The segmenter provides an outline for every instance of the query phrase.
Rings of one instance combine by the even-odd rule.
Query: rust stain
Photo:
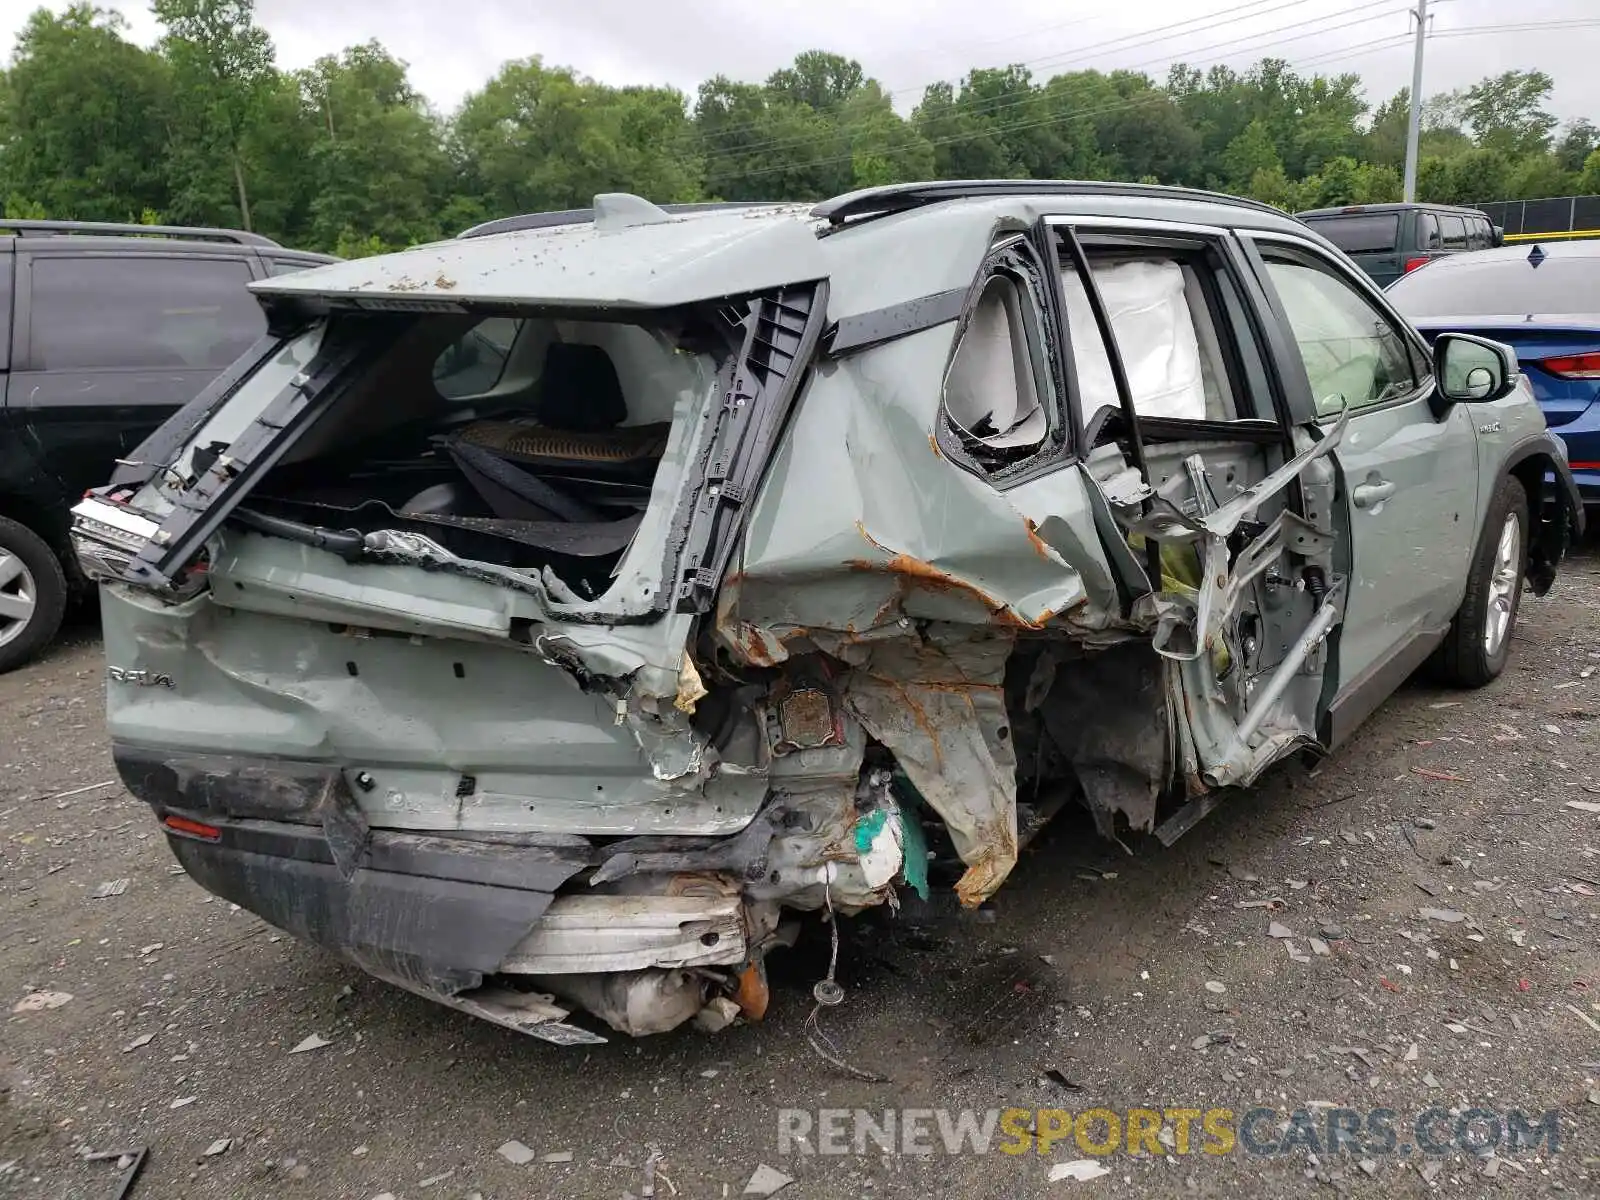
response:
[[[746,1020],[756,1022],[762,1021],[767,1011],[770,997],[764,964],[758,960],[750,963],[739,975],[735,1000]]]
[[[1053,553],[1048,545],[1037,532],[1037,526],[1031,518],[1025,518],[1025,527],[1028,538],[1036,553],[1042,558],[1048,560],[1052,559]]]
[[[929,433],[928,439],[933,455],[937,458],[943,459],[942,451],[939,446],[935,434]]]
[[[888,547],[875,539],[867,530],[864,524],[861,520],[856,520],[855,525],[856,529],[863,539],[875,548],[886,553],[891,553]]]
[[[914,721],[927,737],[934,757],[934,767],[942,771],[943,765],[942,749],[938,732],[923,706],[914,700],[909,690],[900,681],[888,679],[879,679],[898,693],[904,705]]]
[[[777,661],[770,652],[766,642],[757,628],[740,621],[737,626],[737,633],[732,639],[744,659],[753,665],[762,666],[776,666]]]
[[[1041,628],[1042,620],[1054,615],[1049,609],[1040,621],[1032,621],[1013,612],[1004,602],[997,600],[972,583],[958,578],[924,561],[903,553],[896,553],[886,562],[863,559],[849,560],[845,565],[853,570],[892,574],[905,586],[917,586],[930,591],[966,595],[978,602],[999,625],[1020,629],[1035,630]]]

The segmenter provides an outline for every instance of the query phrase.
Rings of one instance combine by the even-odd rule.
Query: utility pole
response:
[[[1424,46],[1427,29],[1427,0],[1417,0],[1417,7],[1409,12],[1416,18],[1413,72],[1410,94],[1410,104],[1404,176],[1403,200],[1408,203],[1415,201],[1421,114]]]

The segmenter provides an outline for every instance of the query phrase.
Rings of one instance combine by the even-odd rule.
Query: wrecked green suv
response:
[[[270,332],[76,509],[75,546],[103,590],[110,732],[121,777],[157,813],[179,862],[204,887],[402,987],[553,1042],[601,1040],[568,1016],[581,1008],[628,1035],[760,1016],[768,1003],[763,961],[805,910],[857,911],[928,889],[929,860],[960,859],[959,900],[976,906],[1002,887],[1023,843],[1067,801],[1085,804],[1109,839],[1152,832],[1165,843],[1285,755],[1335,747],[1418,666],[1473,687],[1504,667],[1524,583],[1545,592],[1582,513],[1564,458],[1504,345],[1445,333],[1431,350],[1331,244],[1270,207],[1158,186],[1003,181],[907,185],[850,194],[816,206],[659,208],[631,195],[597,196],[593,210],[511,219],[448,242],[256,282]]]

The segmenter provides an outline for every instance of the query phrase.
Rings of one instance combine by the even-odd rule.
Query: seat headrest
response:
[[[546,348],[540,395],[535,414],[540,423],[551,428],[574,431],[597,432],[616,428],[627,418],[627,405],[614,364],[605,349],[594,345],[553,342]]]

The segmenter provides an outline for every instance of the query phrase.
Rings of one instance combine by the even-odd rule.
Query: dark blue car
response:
[[[1475,333],[1513,346],[1549,426],[1566,444],[1573,475],[1587,507],[1600,506],[1600,241],[1528,243],[1441,258],[1402,277],[1386,289],[1393,302],[1429,339],[1443,331]]]

